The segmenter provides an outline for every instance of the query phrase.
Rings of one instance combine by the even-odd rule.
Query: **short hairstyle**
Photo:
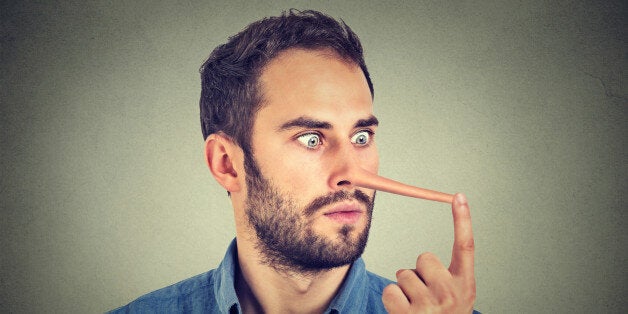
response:
[[[255,116],[262,103],[258,80],[265,65],[280,53],[290,48],[317,49],[330,49],[343,59],[359,66],[365,75],[372,96],[373,86],[363,56],[363,50],[358,37],[343,21],[338,21],[320,12],[308,10],[300,11],[292,9],[277,16],[262,19],[249,25],[239,33],[229,38],[226,43],[215,48],[200,69],[202,89],[200,99],[200,117],[203,135],[205,139],[212,133],[222,132],[236,142],[246,153],[250,153],[250,140]]]

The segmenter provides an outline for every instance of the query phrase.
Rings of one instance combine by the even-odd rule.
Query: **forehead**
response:
[[[305,115],[333,123],[342,123],[343,118],[351,123],[372,115],[372,97],[364,74],[358,65],[340,58],[335,52],[328,50],[317,50],[291,49],[281,53],[264,67],[259,80],[259,85],[262,98],[262,105],[257,115],[256,122],[277,124],[283,121]]]

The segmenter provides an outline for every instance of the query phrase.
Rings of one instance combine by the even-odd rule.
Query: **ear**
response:
[[[237,149],[237,145],[231,140],[224,135],[220,134],[212,134],[207,137],[205,145],[205,155],[207,164],[212,174],[218,183],[226,189],[229,193],[239,191],[241,187],[237,172],[234,166],[235,156]]]

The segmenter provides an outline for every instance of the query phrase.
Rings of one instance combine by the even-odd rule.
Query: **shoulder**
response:
[[[368,300],[367,304],[366,312],[371,313],[386,313],[385,309],[382,302],[382,297],[383,289],[388,285],[395,282],[388,279],[373,273],[367,271],[368,285]]]
[[[211,309],[215,304],[213,289],[214,283],[215,269],[205,273],[197,275],[174,284],[149,293],[140,297],[126,305],[111,311],[110,313],[143,313],[147,312],[158,313],[166,313],[179,312],[183,309],[191,310],[189,312],[203,312]]]
[[[367,276],[368,280],[369,288],[372,292],[380,295],[381,296],[383,289],[388,285],[395,282],[393,282],[393,281],[373,273],[369,271],[367,271]]]

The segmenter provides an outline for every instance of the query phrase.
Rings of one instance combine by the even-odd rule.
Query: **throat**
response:
[[[239,268],[236,270],[235,283],[234,282],[237,297],[241,307],[243,313],[264,313],[263,307],[259,302],[251,288],[251,287],[246,281],[242,273]]]
[[[293,271],[285,272],[280,272],[270,267],[256,263],[249,271],[240,267],[236,271],[235,285],[236,291],[243,313],[322,313],[329,305],[339,290],[345,277],[348,272],[349,266],[340,267],[323,271],[302,273]],[[245,269],[250,266],[242,265]]]

